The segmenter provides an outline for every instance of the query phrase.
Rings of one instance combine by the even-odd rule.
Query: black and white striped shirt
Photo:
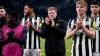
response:
[[[40,38],[36,33],[35,34],[33,30],[29,30],[27,34],[27,38],[25,47],[23,48],[26,49],[40,49]],[[36,28],[38,29],[40,27],[38,27],[41,21],[40,17],[35,16],[30,20],[30,18],[26,18],[28,19],[26,21],[30,21],[31,21],[31,22],[35,27]],[[21,24],[24,25],[25,25],[25,17],[24,19],[23,17]]]
[[[92,49],[91,42],[92,40],[84,33],[82,29],[78,30],[74,36],[71,38],[73,38],[72,45],[72,50],[71,51],[72,55],[70,56],[92,56]],[[76,18],[77,19],[69,20],[68,26],[68,30],[69,28],[73,30],[74,28],[75,30],[76,26],[75,21],[79,21],[78,22],[80,21]],[[90,18],[84,18],[83,22],[84,26],[86,26],[87,29],[91,28],[91,23],[89,19]]]
[[[95,38],[93,40],[93,44],[92,42],[93,46],[92,44],[93,48],[93,52],[99,52],[100,54],[100,17],[95,17],[97,18],[92,18],[90,19],[96,23],[95,32]]]

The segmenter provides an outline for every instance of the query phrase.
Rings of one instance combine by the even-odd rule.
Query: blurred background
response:
[[[39,16],[46,17],[47,15],[47,8],[51,6],[53,6],[57,7],[58,11],[58,14],[63,20],[68,21],[70,19],[72,19],[76,17],[75,4],[75,2],[78,0],[0,0],[0,5],[1,5],[7,8],[7,11],[11,10],[15,10],[21,13],[21,16],[23,16],[23,10],[24,6],[26,3],[30,3],[34,5],[36,9],[36,14],[41,15]],[[90,9],[88,9],[87,13],[88,17],[90,13]],[[89,3],[93,0],[86,0],[89,6]],[[97,0],[99,1],[100,1],[100,0]]]

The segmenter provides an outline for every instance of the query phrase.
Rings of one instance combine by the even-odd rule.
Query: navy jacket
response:
[[[57,20],[59,19],[57,17],[55,21],[54,19],[55,25],[54,27],[49,26],[51,25],[46,25],[45,21],[42,25],[41,32],[40,33],[41,37],[45,39],[45,52],[48,53],[62,52],[65,52],[66,48],[65,50],[65,43],[64,38],[66,34],[66,29],[67,29],[65,21],[61,20]]]

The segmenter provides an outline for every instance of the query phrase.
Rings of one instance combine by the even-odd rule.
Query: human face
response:
[[[25,6],[24,9],[24,15],[26,15],[30,13],[30,8],[27,6]]]
[[[97,5],[91,5],[91,6],[90,10],[91,8],[91,13],[95,14],[99,13],[100,7]]]
[[[48,17],[52,20],[56,18],[57,14],[58,13],[54,10],[49,10],[48,13]]]
[[[86,13],[87,9],[87,7],[79,4],[77,5],[76,6],[76,10],[78,15],[82,15]]]
[[[4,9],[0,9],[0,18],[5,17],[6,11]]]
[[[15,17],[10,16],[12,15],[7,15],[6,18],[7,23],[10,24],[14,24],[15,20]]]

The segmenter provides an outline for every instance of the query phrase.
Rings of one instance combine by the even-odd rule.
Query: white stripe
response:
[[[71,52],[71,56],[73,56],[73,51],[74,45],[74,41],[72,41],[72,47]]]
[[[28,30],[27,35],[26,45],[26,49],[29,49],[29,32]]]
[[[74,24],[74,20],[72,20],[71,24],[71,28],[73,28]]]
[[[86,51],[85,40],[86,34],[83,32],[84,33],[82,37],[82,56],[86,56]],[[83,21],[84,27],[86,24],[86,17]]]
[[[34,46],[34,37],[35,39],[34,35],[34,31],[32,31],[31,43],[31,47],[33,50]],[[32,19],[32,23],[34,26],[34,21],[35,17],[33,18]]]
[[[25,25],[24,22],[25,22],[25,18],[22,18],[21,23],[21,25]]]
[[[91,39],[89,38],[88,37],[88,42],[89,52],[89,56],[92,56],[92,48],[90,47],[92,47],[91,43]]]
[[[36,36],[36,48],[39,49],[39,42],[38,44],[39,40],[38,38],[40,37]],[[37,19],[37,30],[38,28],[38,24],[39,26],[40,20],[39,22],[40,18],[38,16]]]
[[[79,37],[80,36],[76,37],[76,56],[79,56]]]
[[[39,42],[38,36],[36,36],[36,48],[39,49],[39,45],[38,40]]]
[[[99,35],[98,30],[96,30],[96,34],[95,41],[96,39],[95,45],[96,43],[95,48],[96,48],[95,51],[98,52],[99,50]]]
[[[99,52],[99,32],[98,31],[100,30],[96,30],[96,38],[95,36],[96,40],[96,52]],[[97,26],[99,27],[99,16],[96,21]]]
[[[86,56],[86,52],[85,45],[85,36],[87,35],[83,35],[82,40],[82,56]]]

